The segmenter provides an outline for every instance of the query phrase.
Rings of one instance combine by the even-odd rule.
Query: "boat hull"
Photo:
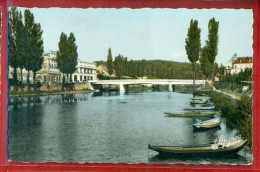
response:
[[[176,113],[164,112],[165,116],[170,117],[181,117],[185,118],[198,117],[205,117],[215,115],[217,115],[221,113],[219,112],[203,113]]]
[[[228,155],[235,154],[241,150],[244,146],[246,142],[246,140],[242,140],[237,144],[229,147],[223,148],[214,148],[213,149],[212,145],[205,146],[199,147],[201,146],[193,147],[185,147],[167,146],[150,146],[149,144],[148,149],[149,149],[153,150],[161,154],[166,154],[183,155],[187,155],[194,154],[199,155],[197,154],[204,155],[202,154],[210,155],[214,154],[215,155],[223,155],[230,154]],[[213,146],[217,146],[215,145],[217,144],[213,145]]]
[[[193,124],[193,128],[194,127],[198,129],[202,128],[203,129],[209,129],[217,127],[220,125],[220,121],[215,121],[217,122],[208,122],[207,124],[207,122],[200,124]]]
[[[193,108],[195,107],[186,108],[182,108],[182,109],[187,110],[214,110],[215,109],[215,105],[214,107],[197,107]]]

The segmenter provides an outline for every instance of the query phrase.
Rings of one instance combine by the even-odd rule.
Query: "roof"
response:
[[[251,57],[239,57],[232,63],[234,64],[247,63],[252,63],[253,62],[253,58]]]

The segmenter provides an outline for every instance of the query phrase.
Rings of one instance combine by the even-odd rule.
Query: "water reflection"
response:
[[[18,106],[14,104],[14,108],[12,112],[12,117],[9,117],[9,131],[8,129],[9,142],[8,149],[10,153],[9,155],[11,158],[15,151],[16,158],[17,156],[17,161],[30,161],[33,159],[40,159],[43,154],[43,145],[42,143],[43,139],[42,120],[44,112],[43,108],[41,106],[37,106],[35,102],[38,102],[37,98],[33,99],[29,97],[26,101],[28,105],[24,108],[18,108]],[[19,100],[14,100],[14,102],[18,101],[18,103],[23,102],[24,98]],[[34,137],[28,137],[28,135],[32,136]],[[28,106],[31,104],[32,102],[32,106]]]
[[[60,155],[62,163],[63,162],[75,161],[77,153],[76,151],[78,138],[77,129],[78,124],[77,123],[77,102],[80,98],[76,99],[74,94],[69,94],[71,95],[62,95],[62,101],[65,102],[73,102],[64,107],[63,104],[59,104],[57,116],[57,126],[58,146],[59,144],[58,151]]]
[[[235,160],[234,162],[234,158],[240,164],[248,164],[248,159],[244,156],[239,155],[239,154],[221,156],[209,155],[191,155],[193,154],[185,155],[168,155],[156,154],[158,155],[150,156],[148,158],[148,162],[151,163],[181,163],[185,162],[185,164],[213,164],[217,163],[226,164],[237,164]]]
[[[14,98],[9,98],[9,128],[8,132],[9,136],[9,143],[8,148],[10,160],[26,162],[30,161],[35,162],[45,162],[49,161],[62,162],[106,162],[117,163],[121,162],[128,163],[164,162],[174,163],[198,162],[192,159],[185,160],[177,159],[164,160],[156,157],[157,153],[149,150],[152,161],[147,155],[147,145],[195,145],[212,143],[218,137],[222,135],[228,138],[239,134],[238,130],[226,124],[225,118],[221,117],[221,127],[205,131],[195,132],[193,128],[193,123],[213,118],[169,118],[165,117],[163,112],[167,111],[172,112],[180,110],[179,106],[190,106],[189,101],[192,95],[186,94],[163,92],[153,92],[147,91],[143,92],[131,91],[121,94],[118,92],[97,92],[89,94],[72,94],[41,96]],[[199,163],[226,163],[226,159],[225,160],[201,158]],[[240,158],[232,158],[227,160],[234,163],[244,163],[244,160]],[[242,158],[247,156],[241,154]],[[247,155],[250,155],[249,149]]]

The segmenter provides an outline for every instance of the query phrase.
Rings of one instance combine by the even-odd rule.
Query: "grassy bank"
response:
[[[29,92],[23,91],[25,92],[9,92],[9,97],[18,97],[35,96],[40,96],[53,95],[70,94],[74,94],[89,93],[92,91],[90,90],[76,90],[72,91],[38,91],[34,92],[34,91]]]
[[[226,118],[227,123],[230,125],[237,126],[237,127],[240,131],[241,135],[248,140],[248,145],[251,146],[252,144],[252,98],[247,96],[241,96],[241,99],[237,100],[233,99],[229,96],[222,93],[211,91],[206,91],[208,92],[203,92],[208,95],[211,99],[211,101],[215,104],[215,108],[217,111],[221,111]],[[201,94],[202,92],[195,92],[197,93],[195,94]]]

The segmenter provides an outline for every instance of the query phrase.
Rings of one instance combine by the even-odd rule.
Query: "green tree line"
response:
[[[171,61],[159,60],[128,60],[128,57],[124,57],[123,55],[119,55],[117,56],[116,56],[113,62],[113,68],[115,72],[118,79],[131,78],[135,79],[138,78],[146,77],[150,79],[188,79],[192,78],[193,73],[193,69],[190,63],[184,63]],[[198,79],[202,79],[203,77],[202,73],[198,64],[196,64],[197,76]],[[101,61],[95,63],[99,65],[107,66],[107,62]],[[105,78],[103,76],[99,75],[99,79]]]
[[[15,90],[17,90],[17,86],[22,84],[23,78],[22,69],[26,69],[28,71],[27,76],[27,80],[28,90],[29,92],[31,88],[30,77],[30,71],[34,72],[33,73],[33,80],[34,90],[36,90],[36,72],[40,70],[42,66],[43,60],[43,54],[44,50],[43,45],[41,25],[39,23],[35,23],[33,14],[28,9],[24,10],[24,15],[22,15],[21,11],[17,10],[17,8],[11,8],[9,12],[9,24],[8,22],[9,30],[8,34],[9,42],[8,46],[9,50],[9,64],[14,70],[13,75],[13,79],[11,84],[15,85]],[[21,79],[20,84],[18,83],[17,74],[17,69],[20,68],[20,77]]]

